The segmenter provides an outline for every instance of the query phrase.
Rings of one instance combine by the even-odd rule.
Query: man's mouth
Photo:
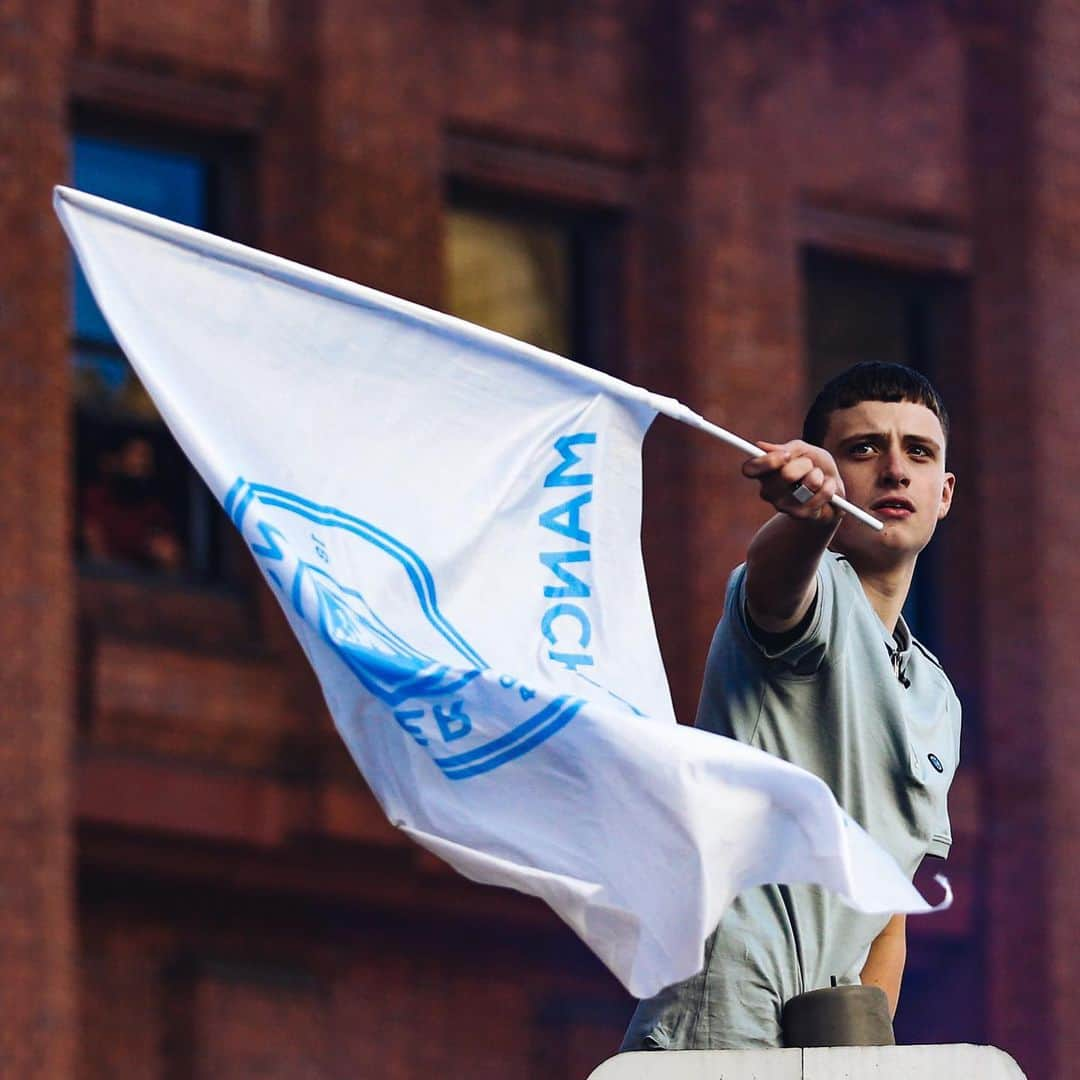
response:
[[[914,504],[908,499],[897,496],[888,496],[875,501],[870,508],[878,516],[886,519],[899,520],[906,518],[915,512]]]

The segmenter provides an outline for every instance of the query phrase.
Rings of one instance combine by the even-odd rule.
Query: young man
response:
[[[842,806],[912,875],[926,854],[946,857],[951,840],[945,798],[959,758],[960,707],[940,663],[912,637],[901,615],[917,559],[951,504],[955,479],[944,467],[949,420],[937,392],[919,373],[899,365],[864,362],[825,385],[806,416],[803,441],[760,445],[768,453],[745,462],[743,470],[778,513],[753,537],[746,558],[730,579],[723,616],[710,650],[696,724],[778,755],[824,778]],[[738,896],[706,944],[703,972],[638,1005],[622,1049],[748,1048],[782,1045],[781,1013],[784,1002],[801,993],[838,983],[873,983],[884,989],[895,1013],[905,958],[905,918],[861,915],[819,887],[768,885]],[[885,522],[879,533],[835,510],[828,501],[837,492]]]

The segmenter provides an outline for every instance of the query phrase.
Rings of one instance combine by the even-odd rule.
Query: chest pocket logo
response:
[[[944,773],[944,767],[940,759],[933,753],[928,753],[928,760],[932,767],[939,773]]]

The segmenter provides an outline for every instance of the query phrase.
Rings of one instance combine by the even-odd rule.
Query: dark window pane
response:
[[[933,302],[933,278],[887,270],[878,265],[812,253],[807,259],[806,290],[807,347],[813,392],[832,376],[859,361],[870,360],[906,364],[929,374],[925,343],[925,323]]]
[[[79,513],[80,554],[87,563],[100,568],[133,569],[174,576],[192,569],[187,538],[191,503],[187,497],[188,471],[164,428],[159,425],[103,424],[79,417],[78,437],[80,450]]]
[[[130,574],[134,572],[205,581],[219,576],[220,516],[209,493],[184,458],[116,342],[94,300],[80,268],[76,264],[73,276],[73,361],[77,448],[77,552],[86,568]],[[80,134],[73,139],[73,183],[75,187],[197,228],[212,226],[211,181],[215,166],[213,157]]]
[[[816,394],[822,384],[851,365],[866,359],[910,365],[933,379],[937,365],[935,343],[943,337],[939,329],[941,277],[892,270],[874,263],[811,252],[805,262],[806,312],[806,342],[811,394]],[[938,648],[936,575],[937,561],[933,545],[920,557],[903,614],[913,633],[931,648]]]

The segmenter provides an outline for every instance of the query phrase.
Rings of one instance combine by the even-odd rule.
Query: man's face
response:
[[[928,407],[908,401],[895,402],[867,401],[831,413],[824,444],[836,461],[848,499],[883,520],[886,528],[878,534],[849,517],[840,525],[831,547],[869,565],[884,564],[917,556],[930,540],[938,521],[949,512],[956,477],[945,471],[945,440],[939,420]]]

